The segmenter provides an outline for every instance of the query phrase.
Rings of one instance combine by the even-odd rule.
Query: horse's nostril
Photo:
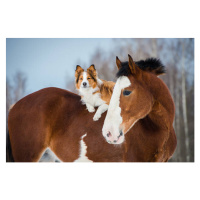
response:
[[[123,134],[122,130],[121,132],[120,130],[120,135],[118,136],[122,136]]]
[[[118,138],[123,135],[123,132],[121,130],[120,133],[118,137]]]
[[[109,131],[107,134],[107,137],[110,137],[111,135],[111,133]]]

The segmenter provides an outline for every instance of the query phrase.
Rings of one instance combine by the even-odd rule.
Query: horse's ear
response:
[[[121,62],[117,56],[116,57],[116,64],[118,68],[118,71],[122,66]]]
[[[129,60],[128,65],[129,63],[129,67],[132,73],[132,74],[136,74],[138,70],[138,67],[135,63],[130,55],[128,53]]]

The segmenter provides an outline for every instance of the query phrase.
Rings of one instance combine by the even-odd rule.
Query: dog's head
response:
[[[75,73],[76,89],[85,88],[95,88],[97,85],[97,73],[94,65],[92,65],[86,70],[88,71],[84,71],[78,64],[75,71]]]

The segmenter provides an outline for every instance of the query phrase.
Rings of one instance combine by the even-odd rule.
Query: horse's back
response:
[[[25,97],[16,103],[10,111],[8,121],[8,127],[10,136],[11,144],[13,155],[15,161],[37,161],[43,152],[49,145],[53,130],[56,125],[56,119],[62,116],[58,115],[64,115],[62,111],[64,106],[68,106],[68,112],[66,115],[70,115],[74,110],[73,106],[81,106],[80,101],[80,97],[77,95],[65,90],[57,88],[45,88],[29,95]],[[74,102],[74,103],[70,105],[70,102]]]
[[[14,161],[23,162],[21,161],[29,162],[38,161],[41,157],[43,152],[49,148],[61,161],[70,162],[84,158],[88,158],[90,160],[98,162],[109,161],[123,161],[124,148],[123,145],[117,148],[107,143],[102,136],[101,132],[106,113],[103,113],[101,118],[97,121],[93,121],[93,117],[94,113],[89,113],[86,109],[85,105],[82,105],[79,96],[68,91],[56,88],[47,88],[31,94],[25,97],[15,104],[15,105],[11,110],[9,114],[8,126],[9,130],[11,144]]]

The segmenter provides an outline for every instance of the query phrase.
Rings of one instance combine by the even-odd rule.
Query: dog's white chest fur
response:
[[[87,110],[90,112],[95,112],[95,108],[93,107],[98,107],[98,108],[93,118],[94,121],[96,121],[101,117],[102,113],[104,113],[108,108],[108,104],[107,106],[106,102],[101,99],[101,94],[98,86],[94,88],[86,86],[89,85],[87,78],[86,73],[83,73],[83,79],[80,89],[78,89],[80,96],[81,94],[81,99],[82,103],[86,105]],[[97,79],[97,82],[99,86],[103,83],[102,82],[100,79]]]
[[[94,92],[98,91],[98,87],[94,88],[95,89],[91,88],[81,88],[80,87],[79,92],[82,97],[81,101],[82,101],[83,104],[86,104],[87,103],[94,107],[98,107],[103,104],[105,104],[105,100],[104,102],[101,98],[101,94],[100,93],[96,93]]]
[[[107,106],[106,102],[101,99],[101,94],[98,92],[97,91],[100,89],[97,87],[95,88],[81,88],[80,87],[79,92],[82,97],[81,100],[83,104],[86,104],[86,108],[87,108],[89,112],[93,112],[95,111],[94,107],[98,107],[98,108],[93,118],[94,121],[96,121],[100,118],[102,113],[104,113],[108,108],[108,104]],[[98,93],[95,93],[96,91]]]

